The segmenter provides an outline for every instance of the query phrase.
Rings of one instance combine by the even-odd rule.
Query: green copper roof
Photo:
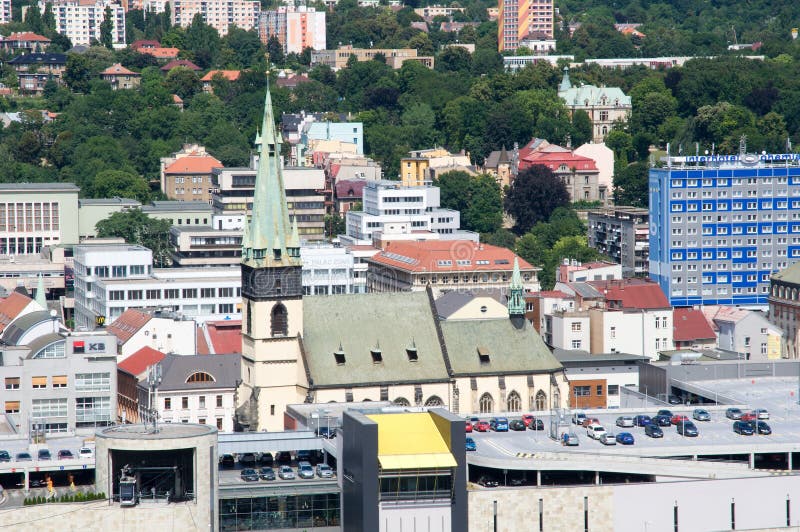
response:
[[[522,282],[518,259],[516,256],[514,260],[513,270],[508,300],[507,304],[510,316],[524,316],[526,306],[524,298],[524,288]]]
[[[256,177],[252,214],[249,230],[243,241],[243,262],[253,267],[300,265],[299,250],[299,239],[295,238],[290,225],[280,155],[281,137],[275,126],[270,90],[267,85],[264,113],[260,133],[256,137],[256,142],[259,149],[259,159]]]
[[[572,86],[569,77],[569,68],[565,66],[563,70],[564,70],[564,74],[561,83],[559,87],[559,92],[568,91]]]

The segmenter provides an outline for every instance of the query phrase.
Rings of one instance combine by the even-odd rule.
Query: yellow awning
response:
[[[385,470],[419,469],[442,468],[447,468],[456,467],[456,462],[453,456],[449,453],[435,453],[433,454],[393,455],[379,455],[378,457],[381,468]]]
[[[378,424],[378,456],[449,453],[450,449],[430,415],[426,412],[415,413],[374,414],[366,416]]]

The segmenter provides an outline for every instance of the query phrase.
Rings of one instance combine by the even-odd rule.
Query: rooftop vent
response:
[[[412,339],[412,344],[405,349],[407,354],[409,362],[418,362],[418,352],[415,343],[414,339]]]
[[[334,357],[337,364],[338,365],[344,365],[346,360],[345,359],[345,354],[343,350],[341,342],[340,343],[338,348],[339,349],[334,352]]]
[[[376,346],[370,350],[370,351],[372,358],[373,363],[376,364],[382,363],[382,352],[380,348],[379,342],[376,342]]]
[[[491,363],[490,362],[490,356],[489,351],[487,348],[478,346],[477,350],[480,362],[482,365]]]

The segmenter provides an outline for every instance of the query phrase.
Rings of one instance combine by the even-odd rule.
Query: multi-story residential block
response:
[[[0,3],[0,24],[6,24],[12,22],[12,17],[11,0],[2,0]]]
[[[418,56],[415,48],[399,49],[355,48],[350,45],[345,45],[333,50],[327,50],[311,51],[311,65],[326,65],[335,70],[345,68],[352,55],[358,61],[371,61],[379,54],[386,58],[386,64],[395,69],[400,69],[405,61],[417,61],[429,68],[434,69],[434,56]]]
[[[93,434],[94,428],[110,425],[116,421],[117,401],[115,337],[107,333],[67,333],[61,329],[47,311],[31,313],[19,320],[4,331],[3,363],[0,367],[0,380],[3,386],[2,401],[5,415],[19,434],[27,435],[31,433],[50,435],[75,431]],[[37,328],[39,333],[32,335],[24,334],[30,340],[24,344],[11,341],[11,338]],[[48,332],[40,327],[40,323],[50,323]]]
[[[80,239],[97,236],[96,227],[97,223],[107,218],[116,212],[120,212],[141,207],[141,203],[135,199],[120,198],[116,197],[114,198],[82,198],[78,200],[78,223],[79,221],[78,234]]]
[[[430,287],[436,295],[449,291],[479,288],[486,289],[505,289],[509,285],[514,267],[518,261],[523,286],[526,291],[536,291],[540,289],[537,268],[520,259],[511,251],[505,248],[468,241],[455,240],[447,241],[432,240],[412,242],[389,242],[382,251],[368,259],[368,292],[423,291]]]
[[[408,156],[401,158],[400,165],[400,175],[403,186],[423,186],[430,185],[439,174],[449,171],[460,170],[475,173],[468,155],[463,153],[453,154],[442,148],[432,148],[434,149],[417,150],[409,152]]]
[[[161,190],[170,200],[210,202],[213,189],[213,168],[220,168],[224,166],[219,160],[207,153],[204,147],[196,145],[185,145],[182,149],[168,157],[161,158]]]
[[[140,350],[144,347],[148,347],[164,353],[172,353],[180,355],[193,355],[197,353],[197,346],[196,323],[193,319],[188,318],[173,311],[162,311],[154,310],[145,312],[136,308],[131,308],[125,311],[105,329],[117,338],[117,361],[121,362]]]
[[[590,350],[590,315],[588,310],[558,310],[545,316],[546,342],[553,347],[568,350]]]
[[[101,79],[109,82],[114,90],[127,89],[134,89],[140,85],[141,78],[141,74],[136,72],[131,71],[121,65],[121,64],[117,63],[101,72]]]
[[[498,0],[498,48],[499,52],[516,50],[520,45],[520,41],[532,35],[539,39],[554,39],[554,0]]]
[[[20,91],[29,94],[40,94],[44,89],[45,84],[51,79],[60,83],[66,67],[67,55],[55,53],[31,53],[13,58],[8,63],[13,68],[17,75]]]
[[[72,183],[0,183],[0,255],[24,255],[39,254],[44,246],[78,243],[78,194],[80,189]]]
[[[9,53],[43,53],[52,41],[46,37],[32,32],[14,32],[6,37],[0,37],[0,49]],[[10,0],[2,0],[0,3],[0,24],[11,22],[9,10],[9,17],[6,21],[3,14],[6,8],[10,9]]]
[[[428,18],[432,19],[437,16],[451,17],[458,12],[463,12],[467,9],[463,7],[456,7],[437,5],[432,5],[414,9],[414,12],[422,18]]]
[[[69,38],[73,45],[89,45],[94,40],[101,41],[101,27],[106,15],[106,8],[110,9],[110,18],[112,25],[112,43],[115,48],[124,48],[126,44],[125,8],[120,2],[113,0],[82,1],[78,0],[60,0],[53,3],[52,7],[55,18],[57,32]],[[46,6],[45,2],[39,1],[39,9],[44,12]]]
[[[756,360],[779,359],[783,357],[783,330],[769,321],[763,312],[729,306],[705,305],[700,308],[717,335],[717,347],[732,352],[739,353],[744,360]]]
[[[241,277],[229,268],[176,268],[152,269],[152,252],[146,248],[134,245],[83,245],[75,247],[75,326],[91,329],[99,325],[109,325],[128,308],[166,308],[201,322],[207,320],[235,319],[239,317]]]
[[[649,262],[649,209],[618,206],[606,209],[588,212],[588,245],[622,265],[622,274],[626,277],[647,275]]]
[[[354,274],[354,257],[346,248],[323,244],[301,247],[300,254],[302,262],[302,282],[304,295],[317,295],[362,293],[366,291],[366,283],[356,281]]]
[[[284,53],[301,53],[307,48],[314,50],[326,50],[326,11],[317,11],[314,7],[300,6],[280,6],[276,9],[261,12],[258,21],[258,31],[260,39],[266,44],[271,37],[277,37],[283,47]]]
[[[649,179],[650,254],[648,275],[658,282],[674,306],[709,305],[764,305],[768,303],[770,275],[800,260],[800,213],[800,169],[797,154],[767,155],[676,157],[669,158],[667,167],[651,169]]]
[[[606,136],[611,130],[614,123],[618,121],[627,122],[630,117],[632,105],[630,96],[625,95],[619,87],[599,87],[587,84],[577,86],[573,86],[569,78],[568,67],[565,67],[563,78],[558,89],[558,94],[571,113],[581,109],[587,113],[593,124],[593,140],[598,143],[603,142]]]
[[[256,0],[169,0],[171,11],[171,21],[172,25],[183,27],[189,26],[196,15],[202,15],[204,22],[218,31],[221,37],[227,35],[230,26],[234,25],[239,28],[249,30],[256,28],[261,6],[260,2]]]
[[[325,192],[325,175],[322,169],[300,167],[285,167],[283,171],[286,194],[290,216],[297,221],[299,236],[306,241],[315,241],[324,239]],[[258,158],[253,156],[250,167],[244,168],[218,168],[213,171],[215,190],[212,194],[212,204],[215,211],[223,214],[244,213],[251,214],[252,210]]]

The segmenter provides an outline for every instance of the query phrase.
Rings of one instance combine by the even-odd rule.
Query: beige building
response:
[[[401,181],[403,186],[424,186],[432,184],[433,180],[440,174],[448,171],[461,170],[474,174],[469,157],[463,153],[453,154],[442,148],[435,148],[431,149],[410,151],[407,157],[401,158],[400,166]]]
[[[189,201],[197,201],[210,203],[213,190],[213,169],[225,167],[219,160],[208,154],[204,147],[197,145],[184,145],[181,150],[168,157],[161,158],[161,190],[170,200]]]
[[[260,2],[255,0],[170,0],[171,14],[171,24],[175,26],[186,27],[190,25],[195,15],[199,14],[203,16],[205,23],[217,30],[221,36],[226,36],[231,25],[246,30],[251,30],[256,28],[261,6]]]
[[[619,87],[599,87],[587,84],[576,86],[572,85],[569,78],[568,67],[564,67],[564,75],[558,90],[558,94],[571,113],[581,109],[588,114],[593,126],[593,142],[602,143],[616,121],[627,122],[630,117],[632,105],[630,96],[625,95]]]
[[[333,50],[311,51],[311,66],[319,64],[326,65],[335,70],[345,68],[351,56],[355,56],[357,61],[369,61],[374,59],[376,55],[381,54],[386,58],[386,64],[395,69],[399,69],[405,61],[417,61],[432,69],[434,65],[434,58],[430,56],[418,56],[415,48],[399,49],[355,48],[350,45],[345,45]]]
[[[81,240],[97,236],[96,224],[112,215],[113,213],[141,207],[141,203],[135,199],[119,198],[82,198],[78,200],[79,228],[79,236]]]
[[[141,78],[141,74],[127,69],[119,63],[117,63],[102,71],[100,75],[102,80],[109,82],[114,90],[134,89],[140,85]]]

